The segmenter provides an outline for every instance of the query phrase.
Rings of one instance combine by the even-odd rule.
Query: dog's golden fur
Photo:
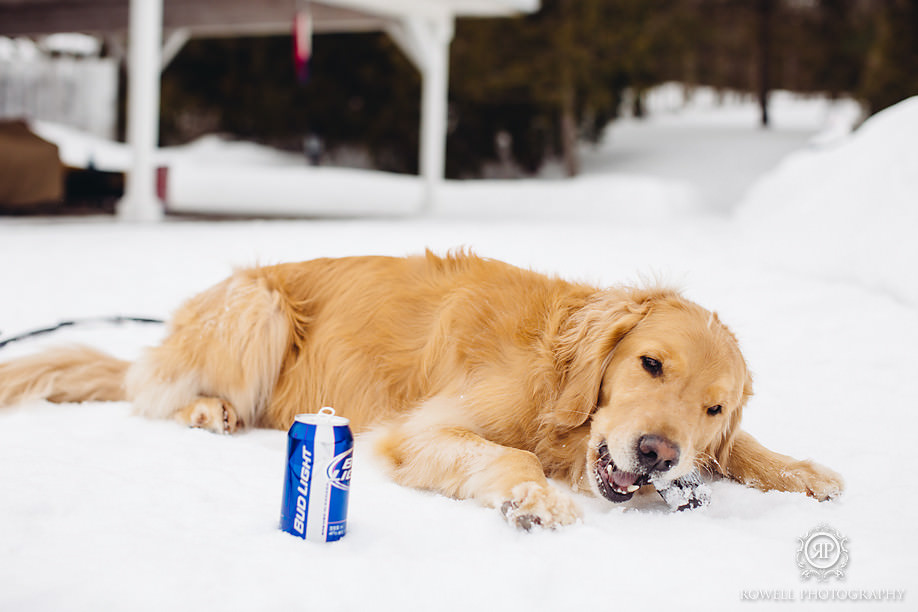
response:
[[[547,478],[561,479],[575,490],[601,494],[614,500],[631,497],[620,490],[648,483],[646,476],[677,478],[700,466],[761,489],[803,492],[822,500],[842,492],[841,477],[825,467],[770,452],[739,428],[742,410],[751,392],[750,376],[735,339],[715,315],[668,289],[598,288],[549,277],[464,253],[442,258],[429,254],[406,258],[364,257],[319,260],[243,270],[186,302],[174,315],[167,338],[132,364],[83,348],[50,352],[0,365],[0,405],[40,396],[52,401],[131,400],[139,413],[227,433],[248,426],[287,429],[296,414],[332,405],[359,431],[375,426],[380,431],[375,444],[396,481],[501,508],[514,520],[551,526],[573,522],[579,513],[571,498],[548,484]],[[650,451],[641,446],[647,439],[662,441]]]

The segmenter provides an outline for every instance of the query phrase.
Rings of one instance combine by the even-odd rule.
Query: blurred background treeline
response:
[[[488,163],[508,155],[522,173],[535,173],[549,160],[560,162],[568,175],[578,172],[577,141],[600,141],[605,127],[623,112],[640,117],[644,112],[644,95],[652,86],[669,81],[746,92],[766,103],[771,89],[856,97],[871,114],[918,92],[918,0],[543,0],[539,13],[514,19],[467,19],[458,21],[451,49],[447,174],[451,177],[479,177]],[[290,36],[224,39],[192,39],[163,73],[161,144],[180,144],[210,132],[220,132],[291,150],[300,149],[311,136],[321,138],[325,159],[343,165],[364,165],[397,172],[417,171],[420,76],[394,43],[384,34],[316,35],[306,83],[296,81]],[[762,123],[767,124],[767,104],[762,105]]]

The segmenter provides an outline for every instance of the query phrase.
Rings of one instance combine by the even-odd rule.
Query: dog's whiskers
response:
[[[699,452],[693,463],[695,468],[706,473],[709,477],[713,477],[715,473],[711,468],[712,464],[716,466],[717,468],[723,470],[716,458],[708,452]]]

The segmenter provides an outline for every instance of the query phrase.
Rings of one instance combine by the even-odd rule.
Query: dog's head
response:
[[[698,467],[722,462],[730,448],[747,398],[752,393],[750,376],[734,335],[719,321],[717,316],[670,290],[612,290],[602,293],[574,314],[559,339],[556,357],[564,375],[559,396],[546,418],[556,426],[575,428],[590,424],[585,464],[592,491],[614,502],[627,501],[641,486],[653,482],[658,485],[688,474]]]

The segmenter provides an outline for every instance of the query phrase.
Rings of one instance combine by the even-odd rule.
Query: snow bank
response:
[[[92,135],[76,128],[49,121],[35,120],[30,122],[30,127],[38,136],[57,145],[62,163],[73,168],[93,168],[101,171],[122,172],[129,168],[131,161],[131,150],[126,144]]]
[[[166,207],[171,212],[280,216],[405,216],[422,212],[424,182],[418,176],[359,169],[307,166],[302,155],[280,152],[251,143],[230,142],[211,135],[183,147],[160,150],[160,162],[168,165]],[[676,222],[698,211],[687,183],[625,173],[605,173],[560,180],[526,179],[511,181],[502,180],[444,181],[439,189],[437,203],[429,213],[443,219],[506,219],[634,222],[639,223]]]
[[[737,211],[737,218],[749,249],[764,254],[774,264],[831,279],[852,281],[883,291],[914,304],[918,303],[918,277],[913,269],[918,259],[918,242],[915,237],[918,224],[918,96],[898,104],[874,116],[842,143],[833,148],[807,150],[790,156],[774,171],[755,184]]]
[[[168,212],[284,216],[355,216],[406,215],[418,212],[422,199],[422,184],[416,176],[342,168],[311,168],[301,161],[299,166],[240,164],[218,164],[186,159],[169,165],[166,207]]]
[[[186,145],[160,148],[154,153],[157,163],[164,165],[180,162],[191,161],[207,166],[230,166],[285,167],[302,166],[306,163],[303,155],[281,151],[246,141],[231,140],[219,135],[206,135]],[[62,162],[68,166],[82,168],[92,167],[102,171],[121,172],[128,170],[131,163],[131,149],[124,143],[94,136],[76,128],[48,121],[35,120],[30,126],[36,134],[58,146]]]

